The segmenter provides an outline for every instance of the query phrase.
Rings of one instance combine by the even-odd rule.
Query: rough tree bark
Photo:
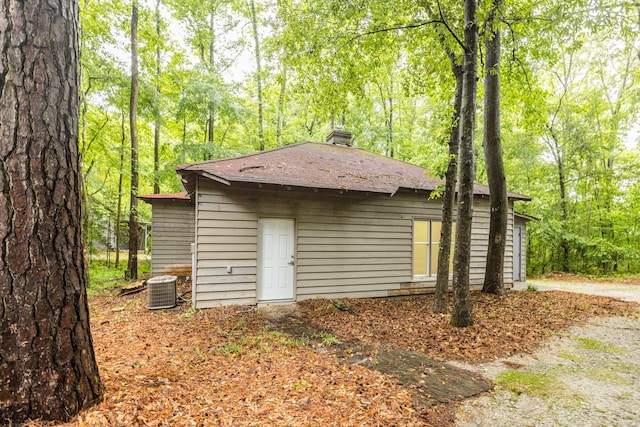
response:
[[[498,27],[499,16],[502,0],[494,0],[488,15],[485,36],[485,65],[486,69],[484,99],[484,148],[485,164],[490,192],[490,225],[484,283],[482,292],[500,295],[504,293],[504,255],[506,243],[508,212],[508,202],[507,187],[502,154],[500,124],[500,33]]]
[[[89,314],[86,294],[87,274],[83,258],[78,137],[78,6],[76,1],[60,2],[1,0],[0,5],[0,340],[0,425],[19,424],[30,418],[64,421],[100,400],[102,392],[89,329]]]
[[[478,43],[477,20],[476,12],[477,4],[476,0],[464,0],[464,59],[463,66],[464,70],[461,121],[460,162],[456,241],[454,255],[453,288],[453,309],[451,319],[451,324],[458,327],[465,327],[473,324],[472,308],[469,283],[471,244],[471,234],[473,210],[473,188],[475,172],[474,165],[474,142],[477,78],[477,59]]]
[[[138,222],[138,201],[137,196],[139,183],[138,164],[138,143],[137,120],[138,88],[138,48],[137,44],[138,16],[138,0],[132,0],[131,29],[131,82],[130,105],[129,120],[130,118],[131,168],[130,207],[129,224],[129,247],[128,262],[126,276],[130,279],[137,279],[139,237]]]
[[[454,111],[452,116],[448,155],[448,166],[445,177],[445,186],[443,196],[442,224],[438,257],[437,277],[436,282],[433,312],[438,313],[448,313],[449,264],[452,236],[453,213],[455,206],[455,195],[457,179],[460,135],[460,118],[462,102],[463,70],[453,52],[449,52],[452,70],[456,80],[456,85],[454,101]]]

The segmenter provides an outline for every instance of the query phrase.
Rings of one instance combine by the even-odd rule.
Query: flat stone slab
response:
[[[433,407],[437,404],[463,400],[467,398],[493,389],[493,384],[479,375],[464,369],[433,360],[421,353],[407,350],[391,349],[384,345],[377,348],[355,340],[329,346],[318,346],[317,351],[334,354],[344,363],[363,366],[395,377],[399,384],[412,392],[416,409]],[[329,331],[319,328],[298,312],[291,306],[274,307],[266,316],[273,327],[292,336],[311,338],[327,333],[333,334]]]
[[[493,389],[493,384],[476,374],[469,371],[427,358],[424,354],[405,350],[387,349],[383,347],[378,350],[374,357],[367,360],[355,362],[371,369],[396,377],[401,385],[409,389],[412,393],[417,407],[431,407],[438,404],[461,400]]]

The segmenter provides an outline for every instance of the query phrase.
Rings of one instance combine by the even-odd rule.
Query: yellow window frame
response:
[[[442,221],[417,218],[413,220],[412,245],[412,268],[414,277],[432,277],[437,274],[438,256],[440,244],[440,234],[442,225]],[[452,249],[450,253],[449,268],[452,272],[453,254],[453,247],[455,243],[455,221],[452,225]]]

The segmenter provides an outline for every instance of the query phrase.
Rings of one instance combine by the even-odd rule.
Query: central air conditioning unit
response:
[[[176,304],[176,276],[157,276],[147,280],[148,296],[148,309],[154,310],[159,309],[173,308]]]

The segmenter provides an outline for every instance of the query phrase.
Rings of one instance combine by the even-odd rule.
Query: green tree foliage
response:
[[[165,193],[183,189],[172,168],[179,163],[225,157],[258,150],[263,142],[265,149],[306,140],[323,140],[332,127],[343,126],[354,133],[354,145],[424,166],[435,176],[446,176],[456,81],[448,54],[458,52],[464,28],[461,3],[452,0],[383,2],[379,0],[352,1],[212,0],[152,0],[139,1],[139,194],[152,193],[155,181]],[[505,3],[501,16],[501,138],[508,189],[530,195],[534,201],[515,207],[542,220],[531,224],[528,263],[531,274],[559,270],[593,273],[640,272],[640,232],[637,193],[639,183],[634,168],[640,160],[637,144],[640,70],[638,7],[631,2],[571,0],[560,2],[519,0]],[[129,125],[120,119],[128,114],[130,72],[128,54],[130,3],[119,0],[85,0],[81,2],[82,95],[80,144],[86,188],[86,227],[94,232],[92,248],[112,247],[119,199],[123,218],[129,213],[129,201],[122,198],[131,186],[128,151],[121,160],[121,145],[129,146]],[[487,182],[481,145],[474,144],[477,180]],[[483,129],[483,80],[478,81],[477,136]],[[478,2],[478,28],[483,29],[491,1]],[[154,130],[161,129],[156,162],[154,154]],[[140,204],[141,220],[149,220],[149,206]],[[480,62],[480,76],[488,73]]]

